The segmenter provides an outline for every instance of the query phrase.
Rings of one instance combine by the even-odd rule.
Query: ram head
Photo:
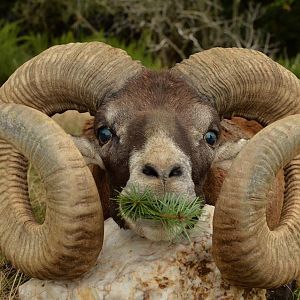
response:
[[[96,186],[83,158],[99,165],[108,179],[111,199],[137,185],[141,191],[149,189],[158,197],[167,193],[182,196],[189,202],[196,197],[202,197],[208,172],[215,158],[219,155],[220,119],[236,115],[255,120],[265,126],[275,122],[256,135],[237,157],[224,182],[216,207],[214,219],[213,252],[217,265],[225,278],[234,284],[255,287],[276,287],[290,281],[300,275],[300,205],[298,182],[300,174],[298,155],[300,148],[300,116],[283,117],[300,113],[300,82],[294,75],[261,53],[252,50],[215,48],[195,54],[169,70],[158,72],[147,70],[138,62],[133,60],[123,51],[98,42],[52,47],[21,66],[0,89],[0,249],[12,263],[31,276],[41,278],[76,278],[88,270],[95,262],[101,248],[103,237],[103,214]],[[48,117],[67,110],[88,111],[94,118],[94,139],[73,140]],[[26,172],[29,159],[42,177],[47,193],[47,210],[44,224],[37,224],[33,216],[28,197]],[[285,200],[279,225],[273,230],[269,229],[266,219],[266,195],[278,170],[285,166]],[[139,234],[155,240],[166,239],[166,231],[154,221],[120,219],[116,202],[110,201],[110,214],[122,226],[130,227]]]

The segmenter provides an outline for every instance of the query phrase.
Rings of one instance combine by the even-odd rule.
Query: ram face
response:
[[[215,155],[220,128],[220,121],[217,112],[207,100],[200,97],[183,81],[167,73],[155,73],[146,71],[131,81],[118,93],[102,105],[95,116],[94,131],[100,145],[98,152],[110,179],[111,198],[115,198],[116,190],[125,192],[135,186],[142,192],[146,189],[150,190],[157,196],[162,196],[166,193],[172,193],[180,195],[187,199],[194,199],[196,195],[202,196],[202,188],[206,173]],[[153,240],[170,239],[168,235],[156,229],[151,235],[147,230],[146,237]],[[118,220],[118,210],[114,201],[111,201],[111,214]],[[138,231],[142,234],[144,223],[140,223]],[[128,220],[125,225],[133,226],[133,223]],[[182,98],[185,103],[182,107]]]

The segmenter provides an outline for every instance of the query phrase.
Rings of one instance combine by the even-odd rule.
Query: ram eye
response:
[[[213,131],[208,131],[204,136],[204,140],[210,145],[212,146],[215,145],[218,139],[217,133]]]
[[[113,134],[110,128],[106,126],[103,126],[98,129],[97,134],[98,138],[101,143],[101,144],[105,144],[111,140],[113,136]]]

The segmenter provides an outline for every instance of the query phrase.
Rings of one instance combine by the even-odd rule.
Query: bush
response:
[[[89,0],[85,1],[53,0],[36,0],[26,1],[16,0],[13,11],[14,17],[22,21],[22,27],[23,33],[34,32],[48,32],[51,38],[56,38],[70,31],[76,39],[88,35],[95,35],[100,30],[104,30],[104,36],[114,36],[127,45],[133,41],[143,40],[144,50],[160,57],[164,65],[171,65],[195,52],[217,46],[229,47],[234,46],[258,49],[268,53],[273,53],[274,48],[269,42],[270,36],[254,26],[263,14],[264,10],[259,3],[257,4],[236,0],[225,5],[226,0],[155,0],[127,0]]]
[[[19,27],[17,23],[10,23],[4,24],[6,23],[0,21],[0,83],[5,81],[10,74],[20,65],[26,61],[29,57],[26,51],[26,46],[22,43],[22,39],[19,35],[19,31],[20,31]]]
[[[229,47],[233,46],[251,48],[261,50],[267,53],[273,53],[274,48],[269,42],[269,37],[270,36],[255,28],[254,23],[261,17],[262,13],[260,5],[253,5],[249,4],[246,10],[242,12],[239,11],[239,1],[234,1],[231,15],[225,18],[225,13],[220,0],[203,0],[199,1],[189,0],[184,1],[172,0],[157,0],[159,1],[146,0],[142,1],[138,0],[125,1],[113,0],[96,0],[104,15],[109,15],[112,23],[108,31],[117,36],[126,37],[130,40],[142,37],[146,40],[146,45],[152,53],[154,53],[160,57],[164,65],[172,65],[193,53],[216,46]]]
[[[279,63],[291,71],[300,79],[300,52],[296,57],[292,58],[288,58],[286,55],[286,58],[279,58],[278,61]]]

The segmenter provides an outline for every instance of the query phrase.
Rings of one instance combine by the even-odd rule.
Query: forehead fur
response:
[[[169,71],[155,71],[146,70],[142,74],[135,78],[130,80],[123,89],[113,96],[116,98],[123,98],[128,105],[129,100],[132,99],[133,108],[140,110],[144,110],[145,108],[161,106],[172,107],[172,109],[182,109],[182,101],[184,98],[184,103],[188,105],[199,102],[200,98],[196,91],[180,78],[171,74]],[[203,102],[211,107],[211,103],[206,99],[201,99]],[[127,95],[130,99],[128,100]]]
[[[99,124],[104,123],[117,129],[120,136],[123,135],[129,122],[145,112],[151,113],[151,111],[164,111],[178,116],[190,129],[196,124],[197,130],[201,129],[205,130],[208,125],[214,120],[218,122],[219,117],[212,103],[204,96],[200,95],[181,78],[173,75],[168,71],[153,71],[147,70],[138,76],[128,81],[126,85],[118,92],[105,100],[101,104],[96,115],[95,124]]]
[[[193,137],[197,140],[201,139],[202,134],[206,132],[213,123],[218,124],[219,119],[216,111],[210,102],[206,98],[201,96],[183,80],[179,77],[173,75],[168,71],[159,72],[147,70],[135,78],[130,80],[120,91],[104,101],[96,115],[95,124],[96,130],[100,125],[105,125],[113,128],[120,140],[121,145],[125,140],[129,142],[128,132],[135,137],[134,140],[139,140],[141,145],[144,139],[149,137],[160,127],[169,132],[172,137],[187,130],[181,130],[186,128]],[[218,125],[213,126],[218,129]],[[139,133],[140,137],[135,136]]]

